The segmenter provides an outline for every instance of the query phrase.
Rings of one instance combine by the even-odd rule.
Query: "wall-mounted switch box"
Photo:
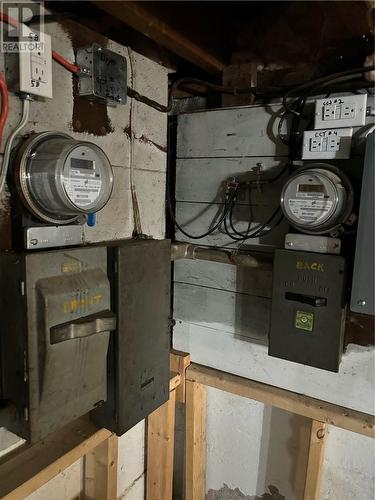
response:
[[[88,47],[79,48],[77,51],[76,61],[81,68],[81,72],[79,76],[79,95],[87,97],[89,99],[112,105],[122,104],[126,104],[127,90],[127,65],[126,58],[112,51],[102,47],[95,43]]]
[[[30,37],[34,37],[35,41],[33,43],[34,48],[30,51],[19,51],[19,91],[37,96],[51,98],[53,93],[52,84],[52,60],[51,37],[44,33],[37,32],[34,30],[30,30]]]
[[[302,159],[343,159],[350,158],[351,143],[353,131],[353,128],[342,128],[340,129],[333,129],[304,131],[303,142]]]
[[[322,129],[330,127],[348,127],[361,126],[365,125],[367,98],[367,93],[347,96],[335,97],[324,99],[320,99],[316,100],[315,109],[315,129]]]

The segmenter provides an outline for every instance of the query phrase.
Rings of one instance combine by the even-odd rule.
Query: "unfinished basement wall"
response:
[[[374,348],[349,344],[343,357],[339,373],[333,373],[267,356],[267,339],[271,301],[272,273],[211,262],[181,260],[174,264],[174,348],[189,352],[194,362],[368,413],[374,414]],[[261,404],[209,388],[207,408],[207,469],[206,484],[207,500],[268,499],[302,500],[303,496],[309,427],[307,419]],[[205,232],[222,203],[223,184],[229,177],[244,179],[249,171],[258,168],[276,175],[287,159],[287,149],[277,138],[277,126],[281,108],[278,104],[265,107],[255,106],[188,113],[178,116],[176,179],[176,217],[188,232],[198,234]],[[335,428],[328,430],[321,495],[322,500],[365,500],[375,497],[372,466],[375,456],[374,440]],[[251,198],[240,199],[236,215],[239,230],[246,230],[249,215],[256,222],[264,222],[277,205],[280,186],[276,184],[259,190],[254,189]],[[254,243],[256,248],[266,251],[282,245],[286,226],[282,224],[276,231]],[[364,152],[356,149],[351,160],[344,160],[340,166],[351,173],[359,186]],[[193,242],[209,246],[237,247],[224,233],[217,231],[211,235]],[[183,234],[177,233],[176,240],[189,241]]]
[[[133,154],[134,176],[144,233],[158,239],[165,237],[165,187],[166,163],[167,116],[143,104],[129,100],[124,106],[108,107],[74,98],[74,77],[59,65],[53,62],[53,100],[39,100],[31,103],[30,117],[25,132],[34,131],[59,130],[67,133],[80,140],[87,140],[95,143],[103,149],[112,163],[114,172],[114,190],[110,202],[97,216],[97,225],[93,228],[85,227],[85,238],[87,242],[128,238],[132,237],[133,225],[131,198],[129,189],[130,159]],[[80,25],[70,21],[63,24],[47,24],[45,28],[52,37],[52,47],[69,60],[74,62],[74,49],[96,42],[128,58],[129,83],[140,93],[162,104],[167,104],[168,77],[167,69],[134,52],[131,65],[127,48],[104,38]],[[144,442],[145,424],[141,422],[119,439],[118,472],[118,497],[128,500],[141,500],[144,496]],[[79,461],[28,498],[35,500],[54,498],[68,500],[79,497],[82,487],[82,462]],[[21,102],[12,92],[10,98],[10,112],[1,149],[3,154],[5,140],[20,118]],[[9,219],[9,195],[7,190],[0,201],[0,229],[3,237],[7,234]],[[0,449],[16,445],[17,439],[1,428],[0,437]],[[0,71],[4,72],[4,60],[0,57]],[[132,107],[132,117],[130,123],[130,111]],[[132,140],[132,154],[129,148]]]

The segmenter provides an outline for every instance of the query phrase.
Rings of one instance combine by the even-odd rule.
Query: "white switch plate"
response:
[[[30,52],[20,51],[19,56],[19,91],[41,97],[52,98],[52,60],[51,37],[44,33],[40,33],[30,29],[30,34],[38,36],[40,50],[33,50]]]
[[[355,94],[357,95],[342,96],[316,100],[315,107],[315,129],[324,129],[330,127],[336,127],[334,128],[361,126],[365,125],[367,100],[367,94]]]
[[[350,158],[351,144],[353,132],[352,128],[337,128],[333,129],[304,131],[303,142],[302,159],[343,159]]]

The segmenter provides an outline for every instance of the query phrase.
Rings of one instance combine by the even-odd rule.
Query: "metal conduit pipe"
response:
[[[182,259],[204,260],[209,261],[229,264],[254,268],[268,270],[272,270],[272,262],[266,259],[262,260],[252,255],[225,250],[203,247],[189,243],[177,242],[172,243],[171,256],[172,261]]]

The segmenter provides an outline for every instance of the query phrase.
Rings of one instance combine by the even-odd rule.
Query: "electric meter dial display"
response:
[[[54,224],[65,224],[77,221],[81,215],[96,212],[105,206],[111,195],[113,183],[113,174],[111,165],[105,153],[93,143],[78,141],[65,134],[57,132],[44,132],[30,137],[21,147],[16,157],[16,182],[19,193],[27,209],[35,216],[42,221]]]
[[[347,177],[340,171],[331,165],[321,164],[312,164],[300,170],[288,179],[282,190],[281,199],[281,207],[285,216],[291,225],[303,232],[310,234],[323,234],[334,230],[348,219],[351,214],[353,203],[353,189]]]

